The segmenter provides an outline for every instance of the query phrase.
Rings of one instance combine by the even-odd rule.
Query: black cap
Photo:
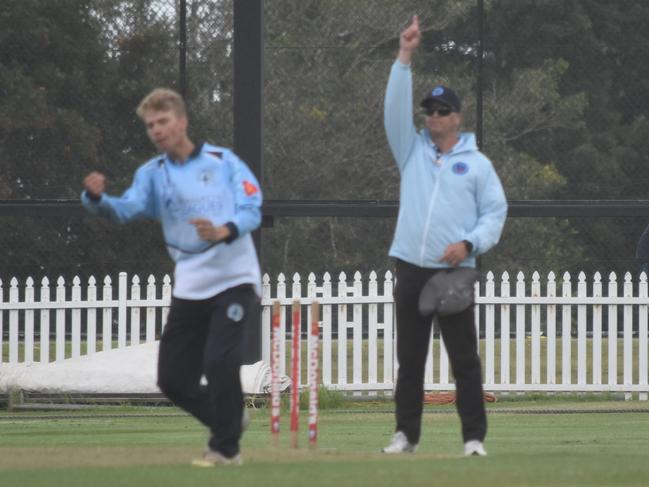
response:
[[[461,101],[458,95],[451,89],[442,85],[438,85],[431,90],[427,92],[423,100],[421,101],[420,106],[424,107],[433,102],[438,102],[448,106],[457,112],[461,112]]]

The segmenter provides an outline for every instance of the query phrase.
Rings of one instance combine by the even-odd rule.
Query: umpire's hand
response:
[[[457,242],[447,246],[443,255],[440,260],[449,264],[454,267],[457,267],[468,255],[468,251],[465,242]]]
[[[413,15],[411,24],[400,34],[400,49],[412,51],[416,49],[419,45],[422,37],[419,25],[419,20],[417,15]]]

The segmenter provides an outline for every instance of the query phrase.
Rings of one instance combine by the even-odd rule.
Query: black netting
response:
[[[388,71],[396,55],[399,34],[414,13],[419,14],[424,36],[413,66],[416,99],[435,82],[451,85],[463,96],[466,129],[480,132],[484,152],[493,160],[511,200],[593,199],[644,199],[649,170],[649,124],[646,117],[649,89],[647,66],[649,3],[641,1],[610,2],[605,0],[487,0],[481,13],[478,0],[356,0],[276,0],[264,3],[263,183],[266,199],[392,200],[398,198],[398,175],[386,143],[383,127],[382,102]],[[231,147],[233,140],[233,0],[187,0],[186,71],[180,64],[179,0],[4,0],[0,6],[0,199],[78,198],[83,175],[94,168],[108,174],[111,193],[127,188],[135,168],[153,152],[134,110],[141,97],[157,85],[186,90],[193,138]],[[117,227],[86,217],[1,217],[0,275],[93,274],[123,270],[144,274],[170,268],[156,226],[148,223]],[[509,218],[501,245],[482,258],[482,267],[495,270],[618,271],[634,269],[635,245],[647,222],[642,218]],[[390,268],[386,255],[394,225],[393,219],[277,219],[273,228],[262,230],[264,271],[277,272]],[[484,25],[482,73],[478,71],[480,20]],[[483,118],[478,121],[477,100],[484,100]]]
[[[179,0],[63,0],[57,3],[44,0],[7,0],[0,7],[0,199],[22,200],[79,198],[82,177],[93,169],[106,173],[111,193],[119,193],[129,186],[136,167],[154,154],[134,108],[153,87],[166,86],[181,91],[185,83],[193,138],[225,145],[232,144],[232,0],[187,1],[186,26],[186,69],[179,67]],[[0,276],[6,280],[11,276],[102,275],[126,271],[143,275],[171,272],[171,266],[155,223],[141,222],[120,227],[88,217],[37,217],[9,216],[0,218]]]

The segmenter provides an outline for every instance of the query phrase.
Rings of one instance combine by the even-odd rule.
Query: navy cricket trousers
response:
[[[423,405],[425,363],[429,352],[428,348],[432,324],[432,315],[422,316],[418,310],[419,294],[430,277],[435,273],[436,269],[422,268],[397,259],[396,266],[396,283],[394,294],[396,310],[398,374],[395,394],[397,431],[403,431],[410,443],[419,443]],[[448,355],[456,386],[456,404],[462,427],[463,441],[483,440],[486,434],[487,423],[483,397],[481,362],[477,350],[477,339],[475,327],[473,305],[457,314],[437,318],[440,330]]]
[[[158,385],[163,393],[174,403],[191,414],[211,430],[209,447],[228,457],[238,454],[244,404],[240,377],[246,329],[253,323],[259,308],[259,299],[251,285],[242,285],[227,290],[214,297],[203,300],[187,300],[173,297],[167,322],[160,341],[158,368]],[[201,385],[201,379],[204,374],[208,385]]]

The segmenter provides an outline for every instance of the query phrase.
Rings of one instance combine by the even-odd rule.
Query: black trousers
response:
[[[168,320],[160,341],[158,369],[158,386],[171,401],[191,414],[210,429],[212,435],[209,444],[210,448],[230,458],[238,453],[244,403],[240,377],[246,328],[253,323],[258,312],[259,299],[251,285],[243,285],[229,289],[214,297],[203,300],[188,300],[172,298]],[[207,385],[200,385],[203,374],[206,378]]]
[[[422,268],[397,259],[396,266],[396,286],[394,292],[397,325],[397,355],[399,366],[395,396],[396,408],[396,430],[404,432],[410,443],[418,443],[420,438],[423,403],[425,367],[432,324],[432,315],[422,316],[418,310],[418,300],[420,292],[429,278],[437,271],[434,269]],[[487,424],[483,398],[481,362],[477,350],[477,340],[474,322],[474,310],[472,305],[465,311],[452,315],[437,318],[442,337],[447,351],[456,386],[456,406],[461,420],[463,440],[483,440],[486,434]]]

